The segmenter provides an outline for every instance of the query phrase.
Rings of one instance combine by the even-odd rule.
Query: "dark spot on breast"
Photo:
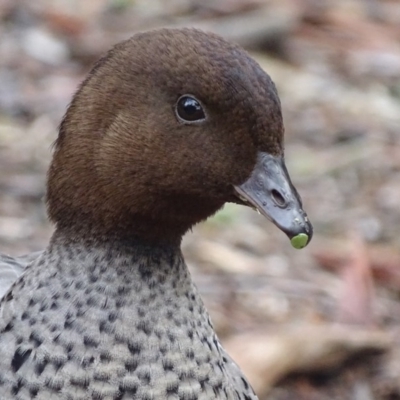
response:
[[[152,276],[153,272],[151,268],[149,268],[146,264],[140,263],[138,269],[141,277],[144,281],[148,281]]]
[[[134,359],[131,359],[125,363],[125,367],[126,371],[130,372],[131,373],[135,371],[138,366],[138,360]]]
[[[97,340],[94,338],[87,335],[85,335],[83,341],[84,345],[87,347],[91,347],[96,348],[99,344],[99,340]]]
[[[93,287],[88,286],[90,287],[86,287],[86,289],[84,291],[85,295],[91,294],[93,289],[91,288]]]
[[[124,295],[129,293],[131,289],[130,290],[129,286],[122,285],[118,287],[117,291],[118,295]]]
[[[162,355],[164,355],[168,352],[168,348],[165,344],[161,344],[159,350]]]
[[[23,350],[21,347],[18,347],[15,352],[13,358],[11,362],[11,367],[14,372],[17,372],[26,361],[29,357],[32,351],[32,349]]]
[[[109,322],[113,323],[114,322],[116,321],[118,317],[118,313],[113,311],[109,313],[108,318]]]
[[[89,296],[86,302],[87,306],[92,307],[97,305],[97,302],[95,297],[94,296],[90,296],[90,298]]]
[[[178,395],[179,386],[179,382],[168,383],[166,390],[166,395],[169,396]]]
[[[137,312],[139,317],[144,317],[146,314],[146,312],[144,308],[139,306],[138,305]]]
[[[93,375],[93,378],[98,381],[107,382],[110,380],[111,376],[111,372],[107,372],[101,371],[103,372],[95,371]]]
[[[172,332],[168,332],[167,334],[168,338],[172,344],[173,343],[176,341],[176,337]]]
[[[105,289],[106,291],[106,285],[102,282],[97,283],[94,287],[94,289],[97,293],[101,294],[104,293]],[[107,297],[106,300],[107,302]]]
[[[219,351],[220,351],[220,347],[218,342],[215,336],[213,340],[213,341],[215,348]]]
[[[132,355],[139,354],[141,353],[142,347],[140,343],[136,342],[129,342],[128,345],[128,349]]]
[[[79,290],[80,289],[83,287],[83,282],[81,281],[77,281],[75,284],[75,288]]]
[[[115,305],[118,308],[124,307],[126,304],[126,300],[121,298],[120,298],[116,300]]]
[[[13,301],[13,296],[12,292],[10,292],[5,296],[4,300],[7,302],[11,301],[12,299]]]
[[[48,360],[46,359],[44,359],[36,363],[35,368],[34,368],[36,373],[38,376],[42,374],[44,370],[48,363]]]
[[[8,332],[12,330],[14,325],[12,321],[11,321],[1,330],[1,334],[2,333]]]
[[[223,364],[220,362],[218,362],[217,365],[221,371],[223,374],[224,372]]]
[[[152,330],[152,326],[150,322],[151,321],[141,320],[136,324],[136,327],[138,330],[143,332],[148,336],[151,334]]]
[[[186,357],[192,360],[194,359],[194,353],[193,349],[188,349],[186,352]]]
[[[77,375],[72,377],[71,377],[70,381],[71,385],[87,389],[90,383],[89,379],[86,376],[82,375]]]
[[[180,326],[181,328],[182,323],[180,319],[178,318],[174,318],[174,320],[175,326],[179,328]]]
[[[198,380],[202,389],[204,390],[205,386],[205,384],[209,381],[209,377],[207,376],[203,376],[205,377],[200,377]]]
[[[35,395],[36,397],[39,391],[39,387],[35,385],[35,387],[31,387],[29,390],[29,395],[30,393],[32,399],[33,397],[34,399]]]
[[[53,342],[55,343],[59,343],[61,334],[61,332],[58,332],[53,338]]]
[[[57,357],[53,359],[52,358],[51,362],[54,367],[55,367],[56,371],[57,371],[66,364],[66,359],[64,358]]]
[[[163,331],[156,328],[154,331],[154,332],[156,336],[159,340],[161,339],[164,333]]]
[[[71,329],[74,325],[74,320],[66,320],[64,323],[64,329]]]
[[[66,281],[62,281],[61,284],[62,288],[65,289],[70,288],[68,287],[72,284],[70,282]]]
[[[28,304],[29,307],[33,307],[37,302],[37,301],[31,298]]]
[[[151,377],[150,372],[146,370],[147,371],[139,371],[137,375],[140,380],[141,380],[143,384],[148,385],[149,385],[151,381]]]
[[[163,367],[164,371],[172,371],[174,367],[174,365],[172,361],[168,359],[163,359],[162,362]]]
[[[64,348],[67,353],[71,353],[72,349],[73,351],[74,345],[72,342],[68,342],[64,344]]]
[[[222,389],[222,382],[218,382],[214,385],[213,386],[213,390],[216,396],[218,396],[220,392]]]
[[[79,308],[76,313],[77,318],[78,317],[81,317],[85,315],[87,311],[86,309],[80,308]]]
[[[126,382],[122,385],[119,386],[119,390],[122,395],[123,396],[116,400],[118,400],[123,398],[126,395],[132,396],[132,398],[134,398],[133,396],[135,396],[138,388],[138,384],[135,382],[128,382],[130,381]]]
[[[94,356],[87,356],[83,358],[81,362],[82,367],[87,367],[92,364],[93,364],[94,360],[95,360]]]
[[[19,378],[17,382],[17,383],[12,386],[11,392],[13,395],[17,395],[22,387],[23,387],[22,378]]]
[[[106,363],[110,361],[112,357],[111,358],[111,354],[107,351],[105,351],[100,354],[100,361],[104,363]]]
[[[39,347],[43,342],[43,339],[37,331],[33,331],[30,336],[29,339],[29,341],[33,343],[35,347]]]
[[[108,322],[109,321],[104,320],[99,322],[99,332],[113,333],[114,329],[113,325]]]

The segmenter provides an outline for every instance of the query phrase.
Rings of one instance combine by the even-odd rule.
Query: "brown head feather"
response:
[[[74,97],[62,122],[48,178],[47,201],[50,216],[59,230],[68,229],[81,234],[139,236],[151,240],[177,241],[191,226],[213,214],[227,201],[231,200],[232,185],[241,183],[249,176],[255,163],[257,150],[279,155],[282,151],[283,127],[279,99],[274,85],[269,77],[245,51],[215,35],[192,29],[176,30],[163,29],[136,35],[117,45],[97,63]],[[183,125],[176,117],[174,108],[178,98],[185,94],[194,95],[203,105],[208,118],[203,124]]]

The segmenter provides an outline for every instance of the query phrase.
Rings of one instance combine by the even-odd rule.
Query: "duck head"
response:
[[[212,215],[228,201],[252,206],[274,223],[291,238],[304,234],[311,240],[312,228],[302,207],[300,197],[290,181],[283,159],[283,125],[279,98],[272,80],[244,50],[215,35],[192,29],[162,29],[138,34],[117,45],[98,61],[75,95],[61,124],[48,177],[47,200],[50,218],[55,222],[57,230],[69,230],[75,234],[129,237],[134,236],[153,241],[178,241],[190,227]]]

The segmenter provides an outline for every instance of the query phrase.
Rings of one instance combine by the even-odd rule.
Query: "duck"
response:
[[[46,201],[49,218],[55,230],[45,251],[21,259],[1,258],[13,271],[0,303],[0,399],[123,400],[128,399],[159,400],[258,399],[249,382],[222,346],[184,260],[180,246],[183,235],[195,225],[207,219],[229,202],[254,208],[286,234],[295,248],[305,247],[312,238],[313,230],[298,194],[290,179],[284,160],[284,127],[279,97],[272,79],[246,51],[216,35],[191,28],[177,29],[165,28],[139,33],[116,45],[96,63],[75,94],[60,125],[47,178]]]

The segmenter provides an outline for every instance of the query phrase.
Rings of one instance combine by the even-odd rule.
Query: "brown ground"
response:
[[[281,96],[286,126],[286,156],[288,167],[315,228],[313,244],[301,251],[294,250],[284,235],[251,210],[231,205],[186,236],[184,250],[196,281],[204,296],[220,335],[265,400],[308,399],[391,400],[400,399],[400,302],[400,75],[400,3],[396,0],[222,0],[218,1],[192,0],[151,1],[140,0],[32,1],[0,0],[0,248],[3,253],[18,254],[44,248],[51,233],[43,205],[45,173],[60,119],[76,87],[95,60],[114,43],[138,30],[164,25],[195,26],[215,31],[246,46],[275,80]]]

